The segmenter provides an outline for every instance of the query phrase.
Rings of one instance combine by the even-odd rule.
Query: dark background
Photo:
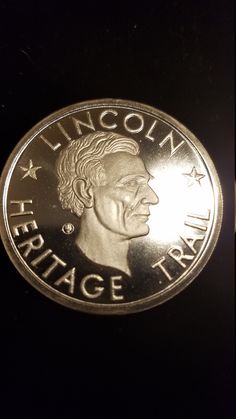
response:
[[[0,1],[0,116],[0,145],[1,171],[7,157],[23,134],[42,118],[64,106],[85,100],[108,97],[134,100],[154,106],[171,115],[188,127],[201,141],[213,159],[221,180],[224,198],[224,219],[219,241],[212,257],[200,276],[183,292],[171,300],[149,311],[126,316],[98,316],[79,313],[58,305],[35,291],[16,271],[1,244],[1,358],[0,419],[88,419],[99,418],[222,419],[233,419],[234,335],[233,243],[234,239],[234,157],[233,126],[234,82],[234,20],[233,1],[176,1],[135,4],[111,2],[107,5],[96,2],[52,2]]]

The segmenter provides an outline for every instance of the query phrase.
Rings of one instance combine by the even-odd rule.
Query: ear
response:
[[[82,201],[82,202],[86,208],[92,208],[94,199],[93,198],[93,192],[91,184],[87,180],[83,178],[79,178],[74,180],[72,185],[73,189],[74,192],[80,201]]]

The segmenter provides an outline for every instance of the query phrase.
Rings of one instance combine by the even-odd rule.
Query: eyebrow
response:
[[[117,182],[124,181],[122,180],[127,180],[135,178],[142,178],[149,181],[151,179],[153,179],[153,175],[152,177],[147,171],[147,175],[136,174],[132,174],[123,176],[116,181]]]

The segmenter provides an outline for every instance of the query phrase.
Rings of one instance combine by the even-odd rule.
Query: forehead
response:
[[[117,181],[127,176],[132,175],[138,175],[142,176],[149,177],[149,175],[147,171],[141,158],[130,154],[125,152],[119,152],[107,155],[102,159],[102,163],[109,181]]]

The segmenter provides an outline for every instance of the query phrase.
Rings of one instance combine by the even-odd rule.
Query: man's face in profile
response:
[[[158,199],[155,193],[148,184],[150,176],[146,169],[142,160],[138,157],[125,152],[119,152],[105,156],[102,160],[106,175],[106,184],[101,186],[94,187],[94,211],[100,223],[109,230],[126,238],[130,238],[142,236],[148,234],[149,228],[146,223],[150,214],[149,207],[152,204],[157,204]]]

